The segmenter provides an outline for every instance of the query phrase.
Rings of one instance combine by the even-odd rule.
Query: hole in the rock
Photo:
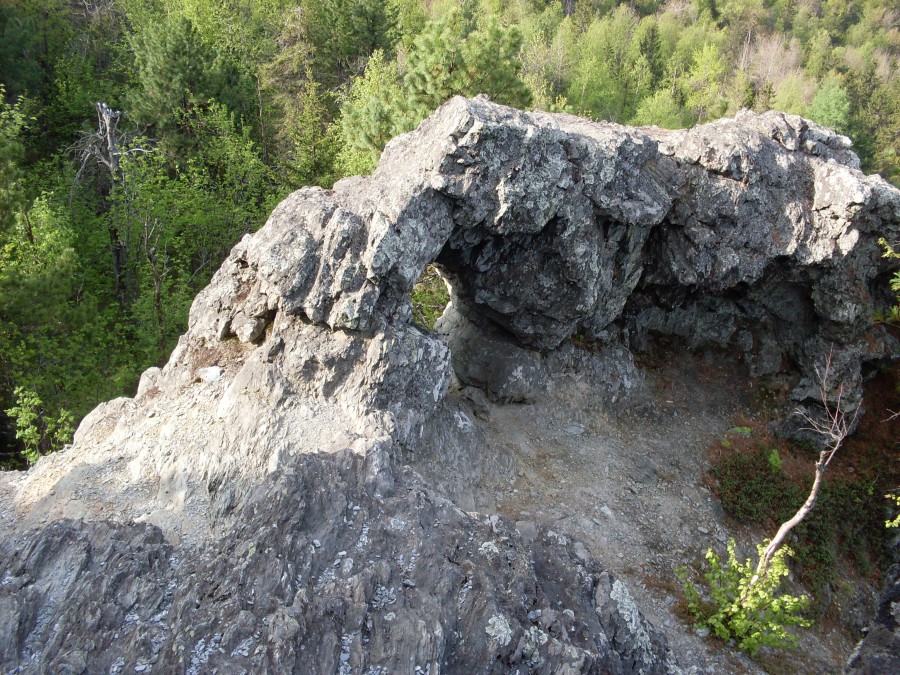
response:
[[[450,299],[449,290],[446,283],[433,264],[429,264],[424,269],[419,279],[412,289],[411,296],[413,312],[412,317],[414,322],[420,326],[429,330],[433,330],[437,319],[442,315]]]

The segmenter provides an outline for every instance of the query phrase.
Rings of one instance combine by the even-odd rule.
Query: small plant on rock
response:
[[[713,549],[707,549],[706,558],[708,570],[702,575],[705,582],[703,590],[687,578],[687,570],[682,568],[678,573],[683,582],[688,609],[700,625],[707,628],[722,640],[734,640],[739,648],[753,655],[762,647],[784,648],[796,646],[796,637],[786,630],[792,626],[808,627],[811,622],[801,615],[810,602],[807,596],[795,596],[780,592],[782,581],[788,574],[786,559],[792,552],[785,546],[776,552],[762,575],[758,575],[756,567],[749,558],[741,563],[735,552],[735,543],[732,538],[727,547],[727,560],[723,561]],[[758,548],[759,556],[763,555],[766,546],[761,544]]]
[[[773,447],[768,451],[767,460],[770,470],[773,475],[777,475],[782,468],[783,462],[777,449]]]
[[[885,521],[885,526],[888,528],[900,528],[900,489],[887,493],[885,496],[891,503],[891,510],[897,514],[892,518]]]
[[[900,324],[900,271],[895,271],[890,280],[890,288],[897,294],[896,303],[886,310],[881,310],[876,313],[875,320],[876,323],[888,323],[896,325]],[[881,238],[878,243],[884,248],[883,257],[885,258],[900,259],[900,250],[896,249],[888,243],[887,239]]]

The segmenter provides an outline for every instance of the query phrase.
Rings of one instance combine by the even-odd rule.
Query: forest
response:
[[[69,442],[79,419],[101,401],[134,393],[141,371],[164,362],[185,327],[190,303],[240,237],[259,228],[276,203],[300,185],[331,186],[338,178],[372,171],[387,140],[414,127],[451,95],[487,93],[493,100],[526,109],[564,111],[600,120],[678,128],[736,113],[740,108],[798,113],[850,136],[865,169],[900,185],[900,11],[895,0],[494,0],[1,0],[0,5],[0,467],[20,469]]]

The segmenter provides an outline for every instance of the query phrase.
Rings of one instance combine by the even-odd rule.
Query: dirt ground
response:
[[[531,404],[488,404],[477,423],[486,437],[483,461],[507,468],[499,482],[493,478],[476,487],[476,502],[493,503],[497,511],[527,530],[530,522],[549,523],[557,533],[585,542],[597,558],[627,584],[644,614],[667,633],[675,658],[686,673],[817,673],[840,672],[856,641],[836,628],[819,626],[800,633],[800,647],[788,657],[761,652],[755,661],[722,642],[704,638],[685,619],[676,567],[698,566],[708,546],[723,551],[730,536],[736,539],[740,555],[749,556],[766,533],[739,527],[727,517],[708,485],[709,449],[721,445],[721,440],[741,433],[735,426],[765,427],[765,399],[742,371],[716,355],[698,357],[674,350],[638,362],[645,383],[622,405],[613,406],[597,395],[591,383],[575,375],[556,382],[546,396]],[[851,583],[866,585],[865,594],[873,598],[877,589],[855,578]]]

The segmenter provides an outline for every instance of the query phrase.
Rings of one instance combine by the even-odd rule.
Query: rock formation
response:
[[[874,621],[867,631],[865,639],[860,642],[850,659],[846,672],[850,675],[867,675],[871,673],[894,673],[900,671],[900,563],[896,563],[889,568]],[[894,546],[894,559],[899,559],[896,540]]]
[[[693,349],[709,345],[736,350],[755,375],[796,372],[795,401],[817,400],[816,370],[831,352],[833,374],[858,402],[864,363],[890,353],[890,336],[869,324],[889,272],[876,238],[898,236],[900,193],[878,177],[864,177],[846,139],[793,115],[751,113],[684,131],[628,128],[561,115],[523,113],[482,100],[456,98],[412,132],[391,141],[373,177],[342,180],[331,191],[305,187],[279,204],[262,231],[241,241],[192,306],[189,328],[164,368],[147,370],[135,397],[102,404],[81,423],[72,448],[41,460],[29,473],[0,476],[0,666],[20,672],[320,672],[324,673],[665,672],[674,669],[663,635],[643,619],[625,586],[579,545],[537,523],[529,532],[433,489],[442,483],[403,467],[404,459],[426,449],[451,455],[468,442],[479,391],[496,400],[523,401],[538,396],[554,369],[574,366],[593,374],[611,400],[640,386],[628,349],[639,348],[654,334],[677,336]],[[434,261],[452,288],[452,303],[435,334],[411,324],[410,289],[428,263]],[[584,354],[567,341],[577,335],[602,347]]]

